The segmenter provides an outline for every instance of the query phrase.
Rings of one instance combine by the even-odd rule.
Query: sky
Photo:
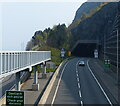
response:
[[[46,28],[51,27],[51,29],[54,25],[61,24],[65,23],[67,26],[71,23],[74,18],[76,11],[85,0],[77,2],[72,2],[74,1],[68,2],[28,2],[0,2],[0,48],[1,48],[0,50],[11,51],[17,51],[24,50],[28,41],[31,39],[35,32],[36,31],[40,30],[44,30]]]
[[[2,50],[2,14],[1,3],[0,4],[0,50]]]

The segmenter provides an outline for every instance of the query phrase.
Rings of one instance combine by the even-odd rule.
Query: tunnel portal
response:
[[[99,46],[98,41],[90,41],[86,40],[88,41],[78,41],[74,46],[72,49],[72,54],[73,56],[82,57],[94,57],[94,50],[97,49],[99,53],[100,45]]]
[[[94,51],[96,48],[96,44],[78,44],[75,49],[74,49],[72,53],[74,56],[85,57],[94,57]]]

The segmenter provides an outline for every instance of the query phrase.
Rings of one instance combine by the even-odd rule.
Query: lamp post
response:
[[[118,32],[118,28],[117,31],[117,77],[116,75],[117,81],[117,85],[119,81],[119,63],[118,65],[119,60],[119,56],[118,52],[119,48],[119,43]]]
[[[104,62],[105,60],[105,45],[106,47],[105,42],[105,33],[104,36]]]
[[[117,13],[118,17],[118,21],[117,25],[118,23],[117,30],[117,52],[116,50],[117,54],[117,68],[116,79],[118,85],[119,83],[119,23],[118,25],[119,21],[119,10],[120,12],[119,8],[120,2],[118,2],[117,5]]]

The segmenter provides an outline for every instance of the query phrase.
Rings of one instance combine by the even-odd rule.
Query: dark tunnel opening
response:
[[[79,43],[74,49],[72,52],[73,57],[74,56],[81,57],[94,57],[94,50],[98,48],[97,47],[96,45],[98,44],[94,43]]]

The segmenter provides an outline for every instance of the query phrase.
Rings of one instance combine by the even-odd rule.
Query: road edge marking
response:
[[[55,81],[61,67],[63,63],[63,61],[56,70],[51,79],[48,85],[47,86],[47,87],[44,92],[38,104],[43,104],[41,105],[45,104],[51,91],[53,85]]]
[[[63,75],[63,73],[66,67],[70,61],[66,63],[61,73],[57,86],[52,100],[51,104],[52,106],[54,102],[57,94],[58,90],[61,80],[61,79]]]
[[[97,83],[102,91],[107,100],[111,106],[113,106],[112,102],[110,100],[104,90],[95,76],[92,71],[88,63],[89,61],[88,59],[87,61],[87,65],[90,72]]]

